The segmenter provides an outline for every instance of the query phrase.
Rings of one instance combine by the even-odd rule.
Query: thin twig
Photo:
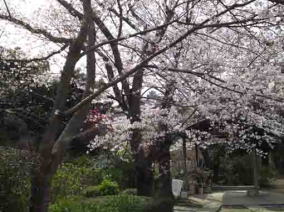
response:
[[[6,2],[6,0],[3,0],[7,11],[10,18],[12,18],[9,8]]]

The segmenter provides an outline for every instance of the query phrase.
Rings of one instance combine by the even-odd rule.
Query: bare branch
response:
[[[122,20],[123,14],[123,12],[122,7],[120,1],[121,0],[117,0],[117,2],[119,10],[119,24],[118,35],[117,36],[118,38],[121,37],[122,32],[123,18]]]
[[[109,11],[113,12],[116,16],[120,18],[125,22],[132,28],[137,31],[140,30],[134,25],[136,24],[134,24],[126,17],[119,15],[121,14],[117,12],[114,8],[110,8]]]
[[[12,17],[8,6],[6,0],[3,0],[8,14],[10,18]]]

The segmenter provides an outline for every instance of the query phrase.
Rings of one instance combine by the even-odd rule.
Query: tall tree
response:
[[[206,56],[202,39],[192,47],[190,37],[199,33],[204,33],[208,36],[214,32],[225,29],[246,28],[252,25],[264,23],[267,18],[260,17],[257,9],[255,14],[250,11],[255,9],[254,3],[258,0],[242,1],[199,1],[176,1],[158,0],[152,2],[142,1],[111,0],[101,3],[97,1],[86,0],[76,1],[56,0],[56,7],[51,7],[50,14],[52,21],[46,23],[50,30],[45,29],[43,22],[36,24],[26,21],[14,10],[8,10],[4,7],[5,12],[1,12],[0,19],[22,28],[37,36],[49,42],[60,46],[60,50],[53,52],[42,58],[47,59],[64,49],[68,47],[60,78],[57,84],[57,89],[50,118],[42,136],[39,149],[40,161],[40,166],[33,174],[33,185],[31,211],[48,211],[50,181],[64,155],[65,148],[75,136],[81,135],[79,131],[87,115],[91,101],[95,99],[109,88],[113,88],[113,98],[117,100],[122,110],[126,112],[131,124],[137,124],[142,121],[141,102],[146,76],[150,79],[157,76],[165,78],[172,78],[170,71],[183,72],[187,63],[186,54],[178,69],[171,65],[174,60],[173,53],[175,48],[182,48],[186,45],[185,52],[194,51],[200,46],[204,48],[200,53]],[[148,140],[139,128],[132,128],[131,145],[136,163],[136,168],[139,194],[148,195],[151,191],[153,177],[151,171],[152,159],[148,158],[142,141]],[[71,92],[71,81],[74,75],[74,70],[79,60],[86,55],[86,69],[87,75],[84,95],[80,102],[75,105],[68,106],[67,102],[68,96]],[[93,89],[95,79],[98,75],[107,77],[108,82],[97,89]],[[190,72],[199,78],[210,77],[218,81],[215,75],[207,71],[202,73],[196,72]],[[96,69],[101,68],[101,64],[105,65],[106,74],[100,73]],[[174,111],[172,116],[167,114],[167,120],[174,117]],[[164,183],[168,183],[170,178],[167,177]],[[174,126],[169,123],[166,128]],[[40,57],[28,60],[39,60]],[[209,53],[216,54],[216,50]],[[154,75],[152,69],[156,69]],[[165,152],[169,150],[168,145]]]

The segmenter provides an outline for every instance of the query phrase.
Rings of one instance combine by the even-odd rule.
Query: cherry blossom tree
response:
[[[247,64],[250,54],[241,57],[245,49],[254,49],[249,36],[243,39],[241,35],[249,28],[257,26],[256,34],[263,27],[269,26],[270,18],[275,18],[279,15],[273,9],[278,6],[278,2],[270,3],[260,0],[240,1],[230,0],[216,1],[196,0],[182,1],[178,0],[134,1],[119,0],[97,1],[86,0],[76,1],[58,0],[51,3],[43,19],[38,22],[28,17],[21,16],[19,11],[6,4],[1,8],[0,19],[29,32],[32,39],[45,44],[52,50],[41,58],[32,58],[28,61],[49,59],[60,53],[64,56],[56,93],[50,118],[41,139],[38,152],[40,156],[40,166],[33,174],[33,187],[31,205],[31,211],[48,211],[50,182],[63,158],[66,147],[74,138],[85,134],[80,131],[88,113],[91,102],[96,100],[101,94],[106,94],[108,89],[112,88],[110,95],[119,105],[131,127],[127,132],[136,167],[138,193],[142,195],[150,195],[153,182],[152,164],[154,160],[158,160],[159,170],[162,175],[160,189],[165,185],[169,185],[170,175],[168,171],[169,158],[169,148],[174,140],[175,132],[184,130],[188,138],[190,133],[185,130],[190,129],[189,120],[207,116],[211,119],[224,102],[231,109],[236,108],[237,103],[231,108],[230,103],[242,95],[244,104],[252,103],[251,99],[260,98],[274,102],[275,98],[271,93],[260,94],[251,83],[256,82],[253,73],[246,78],[249,84],[248,89],[246,83],[234,86],[235,77],[241,82],[241,72],[248,73],[250,66],[238,72],[237,64]],[[67,100],[71,92],[70,83],[81,58],[85,58],[86,76],[85,91],[80,102],[67,108]],[[143,108],[142,100],[148,89],[155,89],[162,92],[161,105],[157,116]],[[143,141],[161,143],[156,150],[148,150]],[[108,81],[95,89],[95,79],[99,77]],[[214,109],[210,109],[212,99],[217,97],[208,93],[217,94],[219,101]],[[220,36],[237,36],[232,44],[224,38],[215,37]],[[190,108],[182,113],[176,108],[176,104]],[[161,159],[153,158],[154,153],[163,152]],[[144,131],[149,123],[155,128]],[[151,121],[147,123],[147,119],[142,116],[151,116]],[[169,186],[167,186],[167,195],[171,195]],[[254,50],[262,56],[260,49]],[[235,49],[225,48],[234,45]],[[195,77],[189,78],[188,73]],[[254,114],[245,118],[250,119]],[[263,58],[259,55],[256,59]],[[254,71],[259,69],[254,66]],[[252,37],[258,37],[253,33]]]
[[[261,135],[253,135],[259,140],[259,136],[268,142],[274,136],[266,136],[272,134],[278,136],[282,134],[283,122],[277,112],[283,103],[283,98],[280,93],[269,91],[269,84],[283,81],[280,69],[279,62],[273,62],[279,55],[276,49],[280,46],[270,44],[270,35],[263,35],[264,29],[273,31],[278,24],[276,18],[278,14],[274,11],[269,14],[269,9],[275,5],[267,4],[266,8],[262,8],[261,4],[257,4],[252,6],[256,9],[252,16],[259,14],[262,19],[242,24],[233,12],[231,19],[238,20],[227,25],[219,24],[220,20],[216,20],[217,24],[193,33],[171,51],[162,55],[146,67],[149,71],[144,70],[144,79],[151,79],[150,82],[143,82],[146,88],[159,90],[165,97],[160,98],[161,103],[165,99],[169,92],[166,85],[170,85],[171,90],[175,90],[167,107],[175,106],[185,111],[181,115],[177,112],[178,119],[173,118],[163,122],[168,124],[170,134],[184,135],[195,143],[205,146],[211,144],[200,141],[206,139],[209,135],[202,133],[203,128],[194,123],[201,123],[206,119],[213,123],[205,127],[207,131],[214,127],[210,134],[219,134],[220,138],[236,148],[243,147],[247,149],[253,148],[256,144],[249,144],[246,136],[250,128],[265,129],[265,133]],[[154,138],[165,137],[159,134],[159,124],[151,121],[145,121],[152,129],[143,125],[143,114],[152,114],[148,118],[153,119],[152,112],[141,108],[143,92],[139,93],[140,102],[135,106],[140,108],[139,121],[142,125],[140,129],[141,137],[140,144],[135,152],[140,152],[141,161],[148,159],[146,166],[151,173],[152,158],[145,156],[146,151],[142,141],[147,141],[150,147],[149,141],[158,141]],[[123,126],[130,124],[128,130],[124,128],[122,132],[115,131],[119,136],[114,139],[124,141],[128,140],[129,132],[138,125],[125,122]],[[267,110],[258,111],[254,106],[258,101],[262,101]],[[128,93],[116,87],[114,93]],[[161,41],[154,35],[146,39]],[[108,135],[106,139],[101,140],[102,144],[113,137]],[[120,98],[116,94],[113,98],[121,104]],[[247,8],[241,11],[242,15],[248,12]],[[268,60],[267,67],[263,67],[263,63]],[[122,110],[127,111],[127,106],[122,106]],[[263,117],[263,115],[274,116],[274,118]],[[170,32],[171,24],[165,33]],[[107,62],[106,69],[111,68]],[[183,21],[178,23],[187,26]],[[221,8],[227,6],[220,3]],[[263,71],[259,74],[259,66]],[[278,37],[281,41],[281,36],[278,32]],[[169,185],[169,181],[162,186]],[[271,74],[276,77],[271,79]],[[124,131],[126,136],[121,136]],[[148,174],[150,180],[152,174]],[[163,113],[159,115],[164,117]],[[246,135],[241,137],[242,133]],[[148,105],[152,107],[158,106]]]

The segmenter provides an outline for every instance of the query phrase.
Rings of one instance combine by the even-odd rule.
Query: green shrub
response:
[[[0,147],[0,207],[0,211],[6,212],[15,211],[19,211],[24,212],[28,211],[28,207],[29,203],[31,187],[30,172],[33,165],[33,159],[28,152],[14,149],[10,148],[6,148]]]
[[[100,185],[96,186],[90,186],[85,189],[84,194],[87,197],[106,196],[107,195],[114,195],[119,193],[119,185],[115,182],[108,179],[104,179]]]
[[[119,193],[119,186],[116,182],[106,179],[105,178],[99,186],[100,191],[102,195],[114,195]]]
[[[85,196],[89,198],[90,197],[94,197],[101,196],[100,186],[89,186],[85,189],[84,193],[84,197]]]
[[[79,196],[70,196],[72,197],[64,198],[58,200],[53,204],[49,206],[49,211],[54,212],[99,212],[99,205],[90,203],[84,203],[82,198]]]
[[[107,196],[96,198],[92,198],[85,199],[81,197],[75,196],[67,198],[61,199],[49,207],[50,212],[143,212],[149,200],[148,198],[129,195],[116,195],[114,196]]]
[[[57,171],[52,181],[52,189],[51,187],[52,195],[53,202],[55,199],[64,197],[68,195],[78,195],[82,194],[85,188],[91,185],[95,185],[100,183],[103,179],[101,169],[96,169],[90,165],[84,157],[85,164],[83,163],[81,158],[78,159],[74,161],[62,164]]]
[[[117,196],[112,196],[104,203],[103,207],[106,208],[111,208],[116,212],[143,212],[145,209],[148,201],[144,197],[140,197],[132,195],[115,195]]]
[[[127,154],[125,155],[124,153],[124,157],[119,156],[111,153],[106,153],[108,154],[100,154],[94,161],[95,167],[101,170],[101,172],[103,179],[107,178],[117,182],[120,186],[121,188],[125,188],[134,187],[135,185],[135,175],[134,164],[130,158],[129,160],[129,158],[125,160],[125,156],[130,157],[132,156]],[[121,159],[124,158],[123,160]]]

